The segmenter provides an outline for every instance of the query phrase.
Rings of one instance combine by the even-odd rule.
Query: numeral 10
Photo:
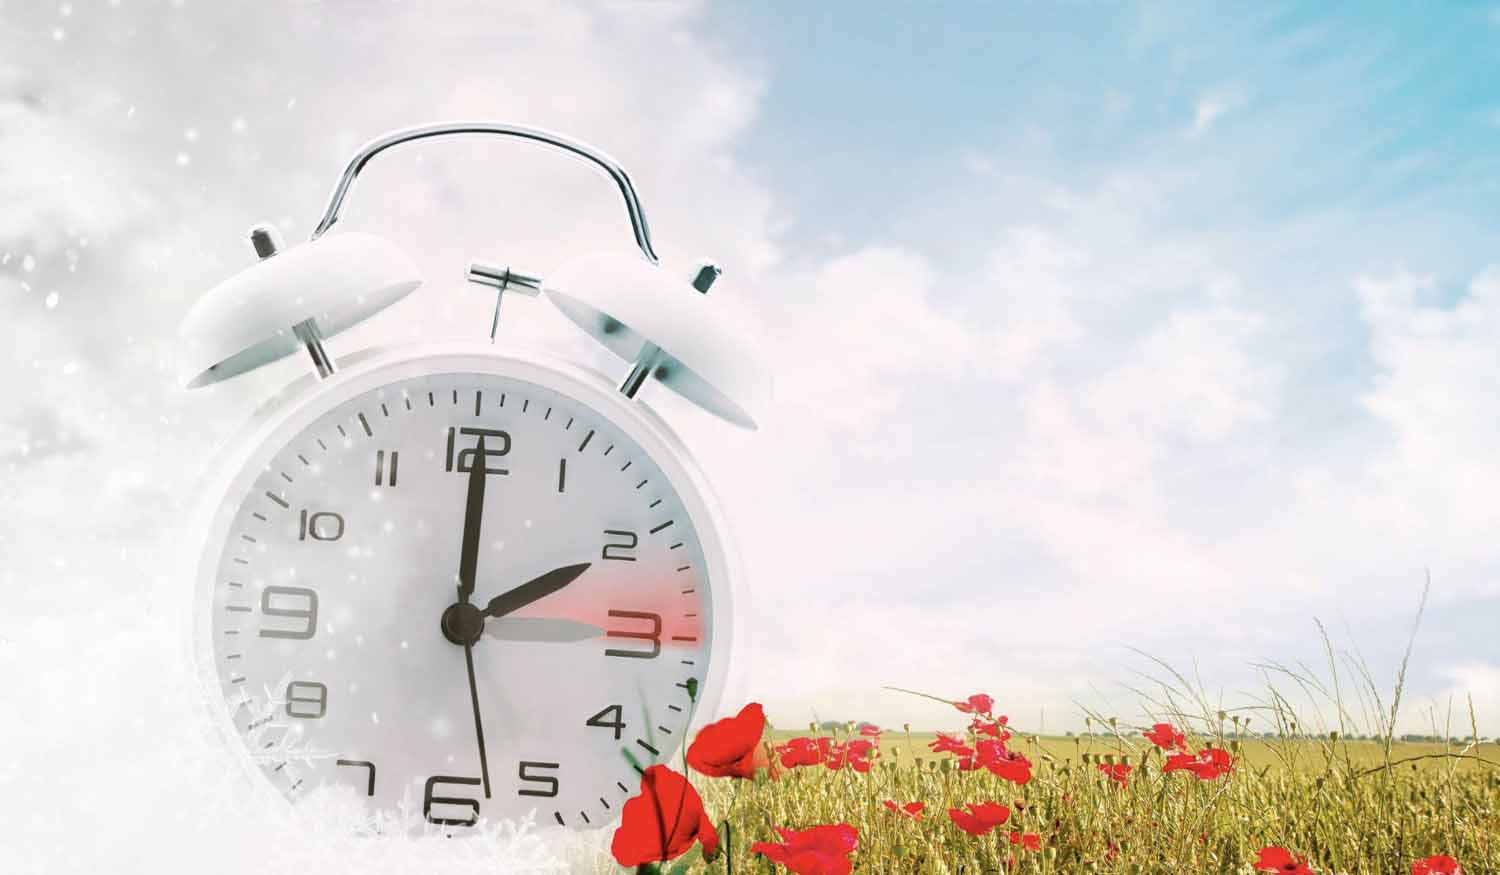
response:
[[[333,512],[313,512],[303,509],[300,513],[298,541],[304,541],[310,539],[318,541],[338,541],[345,531],[345,520],[340,514]]]

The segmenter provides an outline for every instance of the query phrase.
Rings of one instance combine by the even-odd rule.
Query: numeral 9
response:
[[[306,588],[277,586],[266,586],[261,595],[261,611],[266,617],[282,618],[301,621],[302,629],[259,629],[259,637],[291,639],[311,639],[316,632],[318,609],[318,597],[315,591]],[[273,598],[278,596],[288,598],[299,598],[305,600],[305,607],[278,607],[273,604]]]

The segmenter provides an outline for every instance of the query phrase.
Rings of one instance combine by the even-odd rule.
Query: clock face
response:
[[[395,811],[403,802],[430,822],[456,827],[535,812],[538,822],[584,827],[608,824],[639,786],[637,768],[670,758],[683,740],[713,650],[713,587],[688,496],[626,430],[571,396],[539,383],[493,373],[420,373],[367,387],[274,436],[228,497],[228,525],[210,548],[205,657],[211,661],[234,731],[273,786],[292,800],[335,784],[363,798],[370,810]]]

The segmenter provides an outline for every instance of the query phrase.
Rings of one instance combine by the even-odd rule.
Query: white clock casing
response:
[[[697,725],[717,717],[721,701],[735,702],[744,677],[743,659],[730,659],[745,611],[739,568],[717,500],[686,447],[649,408],[622,395],[609,379],[562,361],[497,352],[492,345],[452,340],[369,350],[344,358],[334,377],[298,381],[265,406],[215,460],[220,480],[207,488],[206,526],[194,578],[194,657],[216,721],[238,760],[260,784],[290,799],[326,781],[353,788],[383,809],[403,798],[420,805],[435,824],[511,816],[535,809],[539,822],[596,827],[609,823],[639,782],[624,750],[640,762],[669,761]],[[474,784],[432,778],[478,778],[479,765],[461,648],[442,638],[438,618],[454,597],[465,474],[443,471],[444,428],[434,427],[425,447],[401,447],[400,485],[393,490],[373,486],[345,519],[306,520],[319,491],[302,493],[268,465],[318,421],[361,397],[374,399],[367,428],[351,415],[343,425],[361,466],[372,465],[386,418],[436,414],[406,409],[401,385],[464,384],[463,401],[431,424],[499,428],[523,414],[490,400],[476,417],[469,387],[520,381],[561,402],[578,425],[549,422],[571,452],[589,428],[620,435],[640,453],[609,494],[634,493],[640,469],[661,473],[662,482],[647,485],[687,517],[677,523],[686,573],[700,592],[684,602],[702,626],[695,642],[660,641],[658,658],[606,657],[605,648],[645,652],[658,645],[637,636],[543,643],[483,638],[472,645],[488,756],[490,799]],[[658,607],[630,604],[628,563],[602,559],[599,503],[578,495],[586,521],[566,532],[548,532],[549,546],[530,555],[497,509],[484,536],[475,600],[482,601],[566,561],[591,561],[593,566],[553,600],[608,599],[583,619],[619,632],[650,633],[651,620],[605,618],[604,608]],[[231,589],[226,562],[268,550],[280,565],[252,570]],[[395,599],[396,626],[366,635],[358,629],[359,616]],[[342,580],[297,581],[293,555],[326,570],[344,562],[351,570]],[[421,580],[381,580],[381,565],[401,567],[421,548]],[[371,540],[404,555],[374,568],[355,553]],[[490,476],[486,506],[506,507],[506,476]],[[394,529],[376,534],[361,509],[389,511]],[[350,704],[385,703],[389,738],[378,745],[380,711]],[[309,599],[294,592],[302,585],[317,592],[316,629],[309,629]],[[252,512],[267,517],[265,534],[249,534],[243,523]],[[660,549],[655,533],[638,531],[640,550]],[[413,529],[419,525],[441,533],[423,546]],[[286,677],[273,662],[284,657],[294,687],[277,688]],[[261,637],[260,632],[312,633],[310,638]],[[403,488],[420,499],[402,516]],[[555,721],[548,748],[535,730]],[[284,473],[317,483],[311,468]],[[696,682],[695,706],[680,682]],[[515,724],[527,725],[522,738],[512,737]],[[560,519],[539,506],[536,518]],[[421,712],[403,713],[403,697]],[[532,612],[547,614],[547,598]],[[224,635],[238,619],[239,635]],[[671,638],[671,621],[657,637]]]

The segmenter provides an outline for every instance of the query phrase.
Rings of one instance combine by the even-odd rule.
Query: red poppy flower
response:
[[[1041,850],[1041,840],[1039,835],[1034,833],[1024,833],[1013,831],[1009,835],[1009,840],[1012,845],[1020,845],[1026,849],[1031,850]]]
[[[800,832],[776,826],[775,831],[782,837],[782,843],[757,842],[751,845],[751,852],[761,854],[798,875],[849,875],[853,867],[849,855],[858,848],[858,830],[845,823],[815,826]]]
[[[946,752],[953,753],[959,756],[974,756],[974,750],[966,745],[963,737],[955,733],[938,732],[936,737],[928,746],[935,753],[942,753]]]
[[[893,800],[888,799],[883,802],[885,807],[894,812],[908,816],[916,820],[920,820],[922,811],[925,809],[925,803],[918,801],[910,802],[903,805],[899,805]]]
[[[1212,780],[1233,771],[1233,759],[1227,751],[1215,748],[1205,748],[1195,756],[1183,753],[1169,755],[1163,768],[1164,772],[1183,770],[1191,772],[1201,780]]]
[[[989,715],[994,706],[994,699],[986,694],[981,693],[972,695],[965,702],[953,702],[954,706],[962,713],[976,713],[984,715]]]
[[[866,739],[852,739],[843,745],[848,765],[857,772],[868,773],[872,764],[870,758],[875,748],[873,743]]]
[[[847,745],[827,736],[816,739],[821,762],[830,770],[838,770],[843,768],[846,763]]]
[[[996,720],[988,722],[977,717],[970,723],[970,730],[977,735],[987,735],[1002,741],[1010,740],[1011,735],[1005,728],[1007,718],[1003,716]]]
[[[1001,778],[1023,786],[1031,779],[1032,764],[1020,752],[1008,751],[986,762],[985,767],[994,774]]]
[[[1005,823],[1010,815],[1010,810],[1003,805],[992,802],[983,802],[966,805],[967,811],[949,808],[950,819],[962,830],[972,835],[985,836],[996,827]]]
[[[781,765],[786,768],[792,768],[802,766],[813,766],[821,763],[821,754],[819,746],[815,740],[805,737],[796,737],[782,745],[778,745],[774,748],[779,757]]]
[[[1169,723],[1155,723],[1150,731],[1144,732],[1143,736],[1159,748],[1166,751],[1180,750],[1185,751],[1187,747],[1184,735]]]
[[[1255,866],[1257,871],[1284,873],[1288,875],[1314,875],[1313,871],[1307,866],[1306,858],[1292,853],[1284,848],[1273,846],[1261,848]]]
[[[766,765],[764,751],[760,744],[765,727],[765,717],[761,704],[751,701],[737,715],[708,724],[700,729],[686,753],[687,766],[709,777],[753,778],[757,767]]]
[[[859,734],[866,737],[872,737],[877,738],[881,735],[882,731],[878,726],[871,724],[865,724],[859,727]]]
[[[1463,875],[1463,870],[1456,859],[1447,855],[1436,855],[1430,857],[1414,860],[1411,867],[1411,875]]]
[[[716,853],[719,840],[711,819],[705,812],[701,798],[684,776],[663,765],[652,765],[642,773],[640,794],[627,800],[623,807],[621,821],[613,836],[611,853],[620,865],[630,867],[673,859],[688,851],[695,842],[702,842],[705,857],[711,857]]]
[[[1098,764],[1098,770],[1106,774],[1111,780],[1116,782],[1122,787],[1127,785],[1129,776],[1133,769],[1133,767],[1127,764]]]

